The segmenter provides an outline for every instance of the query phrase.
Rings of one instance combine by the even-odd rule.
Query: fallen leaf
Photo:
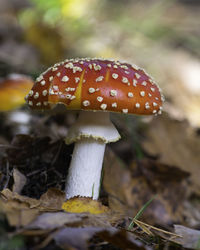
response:
[[[180,243],[183,247],[193,249],[200,249],[200,232],[199,230],[195,230],[181,225],[174,225],[175,231],[175,233],[181,235],[182,237],[178,239],[179,245]]]
[[[199,166],[200,162],[200,156],[199,152],[200,146],[200,140],[194,129],[190,127],[188,121],[178,121],[171,119],[166,115],[163,115],[157,119],[152,121],[149,126],[145,133],[145,138],[142,143],[145,150],[150,154],[159,157],[160,162],[168,165],[172,165],[190,173],[191,186],[192,190],[198,194],[200,194],[200,181],[199,183],[200,170]]]
[[[25,175],[22,174],[18,169],[14,168],[13,173],[13,174],[14,183],[12,191],[16,193],[20,194],[23,188],[26,183],[26,179],[27,180],[25,176]]]
[[[147,209],[143,212],[142,218],[151,224],[170,225],[176,222],[182,223],[185,219],[184,202],[188,197],[190,193],[187,182],[188,174],[187,172],[166,164],[162,164],[158,161],[145,159],[136,161],[133,162],[130,168],[123,164],[121,162],[114,153],[109,150],[107,151],[104,163],[104,176],[103,185],[105,190],[108,194],[109,207],[114,211],[118,211],[125,215],[131,216],[133,218],[143,206],[149,200],[156,195],[155,198]]]
[[[142,250],[146,249],[141,242],[137,241],[134,237],[133,234],[127,233],[128,232],[122,230],[118,230],[112,227],[108,228],[94,227],[86,227],[84,228],[66,228],[62,229],[52,236],[58,245],[65,249],[73,248],[83,250],[88,249],[89,245],[89,241],[91,241],[93,236],[96,236],[104,241],[104,246],[105,248],[109,241],[112,245],[121,249],[129,249]]]
[[[103,205],[98,201],[91,199],[93,198],[85,197],[74,197],[70,199],[63,203],[62,208],[64,211],[72,213],[83,213],[87,212],[93,214],[97,214],[106,213],[109,211],[108,207],[107,207]]]
[[[47,190],[47,192],[43,194],[40,198],[40,206],[45,208],[46,211],[47,207],[49,210],[57,210],[55,211],[61,210],[62,205],[66,198],[65,197],[65,193],[62,191],[58,189],[54,188],[51,188]]]
[[[57,212],[55,213],[44,213],[38,216],[33,222],[26,226],[26,229],[37,229],[50,230],[54,229],[59,228],[65,225],[75,224],[82,221],[82,216],[75,214],[68,213],[62,212]]]

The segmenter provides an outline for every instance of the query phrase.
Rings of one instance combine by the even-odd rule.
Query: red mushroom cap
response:
[[[101,59],[86,59],[71,59],[54,65],[38,77],[32,89],[29,93],[26,98],[28,105],[33,109],[49,109],[56,104],[61,103],[65,105],[68,110],[84,110],[120,112],[124,113],[149,115],[154,114],[161,113],[163,97],[159,88],[151,77],[143,70],[134,65],[117,61]]]

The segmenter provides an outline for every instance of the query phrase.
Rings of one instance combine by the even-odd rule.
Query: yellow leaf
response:
[[[62,208],[64,211],[74,213],[82,213],[87,212],[92,214],[96,214],[107,213],[109,210],[109,208],[103,205],[99,202],[95,200],[92,200],[92,198],[84,197],[75,197],[73,198],[72,198],[63,203]]]

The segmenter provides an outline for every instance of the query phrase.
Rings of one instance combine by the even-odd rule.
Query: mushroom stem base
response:
[[[100,141],[96,140],[92,138],[85,138],[75,143],[75,146],[70,166],[66,184],[66,198],[69,199],[74,196],[91,197],[94,199],[98,199],[99,195],[100,185],[102,166],[106,144]]]

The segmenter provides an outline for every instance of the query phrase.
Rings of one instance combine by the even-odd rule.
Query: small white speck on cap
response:
[[[91,103],[87,100],[84,100],[83,102],[83,106],[89,106],[90,104]]]
[[[153,110],[152,112],[153,114],[157,113],[157,110]]]
[[[112,65],[111,64],[107,64],[107,67],[111,68]]]
[[[45,101],[43,102],[44,106],[47,106],[49,104],[47,103],[49,102]]]
[[[93,88],[89,88],[88,91],[90,93],[94,93],[96,90]]]
[[[139,75],[136,71],[135,75],[138,80],[140,77],[140,73]]]
[[[42,93],[43,96],[46,96],[47,94],[47,90],[43,90]]]
[[[61,74],[59,71],[56,75],[59,77]]]
[[[114,104],[113,102],[111,106],[116,108],[117,107],[117,103],[115,102]]]
[[[93,64],[94,70],[96,71],[101,70],[101,66],[99,65]]]
[[[89,64],[88,66],[91,70],[92,68],[92,64]]]
[[[110,90],[110,95],[114,97],[117,96],[117,90]]]
[[[33,106],[33,103],[34,102],[30,101],[27,103],[31,106]]]
[[[40,98],[39,97],[39,93],[37,91],[34,95],[34,99]]]
[[[143,98],[145,95],[145,91],[140,91],[140,94]]]
[[[132,68],[136,70],[139,70],[139,67],[137,65],[133,64],[132,63]]]
[[[66,97],[66,99],[70,99],[72,95],[71,94],[67,94]]]
[[[41,106],[41,102],[37,102],[39,103],[36,103],[36,106]]]
[[[73,63],[69,62],[71,63],[68,63],[63,67],[68,68],[72,69],[73,67]]]
[[[140,104],[138,103],[136,103],[135,106],[136,108],[140,108]]]
[[[107,104],[101,104],[100,107],[101,109],[105,110],[107,108]]]
[[[74,100],[76,97],[77,96],[73,95],[70,97],[70,100]]]
[[[118,78],[118,74],[114,73],[112,74],[112,78],[117,79]]]
[[[53,67],[52,70],[53,72],[59,69],[57,67]]]
[[[119,67],[116,65],[112,65],[114,66],[112,67],[117,69]]]
[[[50,76],[49,79],[50,83],[52,81],[54,77],[52,76]]]
[[[104,77],[102,76],[100,76],[96,78],[96,82],[102,81]]]
[[[148,93],[149,97],[152,97],[152,94],[149,93],[149,95]]]
[[[154,90],[156,89],[152,87],[150,88],[152,92],[156,91]]]
[[[79,77],[75,77],[75,81],[77,84],[80,80],[80,78]]]
[[[122,82],[124,83],[128,83],[128,78],[124,77],[122,77]]]
[[[121,65],[120,67],[124,69],[128,69],[129,68],[125,65]]]
[[[145,105],[145,109],[150,109],[149,102],[146,102]]]
[[[58,91],[59,89],[57,85],[54,85],[53,88],[55,91]]]
[[[132,92],[128,92],[128,97],[132,98],[134,96]]]
[[[162,114],[162,110],[159,110],[158,113],[160,116]]]
[[[61,81],[66,82],[70,79],[69,78],[68,76],[64,76],[61,80]]]
[[[50,95],[54,95],[55,93],[53,89],[50,89],[49,92]]]
[[[154,107],[158,105],[156,102],[153,102],[153,105]]]
[[[146,86],[147,84],[146,80],[145,82],[144,80],[141,84],[141,85]]]
[[[28,95],[31,96],[33,96],[34,93],[33,90],[30,90]]]
[[[82,72],[82,68],[77,66],[74,66],[73,69],[73,73],[76,73],[78,70],[78,72]]]
[[[97,100],[98,102],[102,102],[103,101],[103,97],[99,96],[98,95]]]
[[[43,75],[41,75],[37,78],[36,79],[37,83],[38,82],[42,80],[43,80]]]
[[[40,84],[43,86],[46,84],[45,80],[42,80]]]
[[[123,114],[124,113],[128,113],[128,109],[122,109]]]
[[[130,74],[130,72],[128,71],[123,71],[127,74]]]
[[[159,100],[159,98],[157,97],[155,97],[155,100]]]
[[[137,84],[137,80],[135,79],[133,79],[133,86],[135,86],[136,88]]]

